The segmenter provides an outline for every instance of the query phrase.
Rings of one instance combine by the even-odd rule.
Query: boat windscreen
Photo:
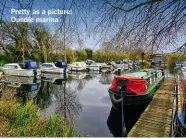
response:
[[[48,68],[53,67],[52,64],[43,64],[42,67],[47,67]]]
[[[66,68],[67,67],[67,63],[63,61],[55,61],[54,63],[56,67],[62,68]]]

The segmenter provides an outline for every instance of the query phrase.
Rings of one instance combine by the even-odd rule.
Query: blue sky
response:
[[[20,6],[18,6],[17,2],[14,2],[10,0],[7,0],[6,3],[6,7],[4,11],[4,14],[3,19],[10,22],[12,17],[20,18],[24,18],[28,17],[36,19],[37,18],[47,18],[49,17],[54,18],[58,18],[59,22],[57,23],[43,23],[44,25],[49,27],[52,34],[58,25],[59,26],[62,22],[61,21],[61,17],[62,19],[63,15],[47,15],[48,10],[58,10],[56,9],[63,10],[71,10],[72,12],[72,14],[66,15],[66,26],[68,26],[68,24],[71,24],[70,26],[74,26],[72,27],[77,31],[78,29],[79,34],[78,34],[80,39],[83,40],[85,48],[86,47],[91,48],[95,50],[100,48],[99,47],[100,43],[99,42],[99,37],[95,35],[93,36],[88,33],[84,30],[88,30],[87,29],[85,24],[89,24],[88,21],[89,20],[83,21],[87,23],[83,23],[81,19],[78,19],[82,17],[83,15],[86,19],[91,18],[90,13],[88,16],[88,14],[90,11],[85,8],[79,7],[79,9],[75,11],[73,7],[69,8],[70,7],[70,3],[67,2],[69,0],[62,0],[60,3],[59,0],[52,0],[52,2],[47,0],[35,0],[30,11],[31,14],[33,11],[34,10],[39,10],[40,12],[40,14],[36,15],[30,14],[29,16],[22,14],[11,14],[11,10],[14,9],[19,10],[17,9],[21,9]],[[5,2],[5,0],[1,2],[0,8],[2,9],[2,6]],[[45,9],[46,13],[45,15],[41,14],[43,9],[44,11]],[[74,48],[78,48],[77,43],[74,43]],[[29,4],[29,0],[25,0],[25,3]],[[72,23],[70,22],[75,22],[76,25],[72,25]],[[63,2],[66,2],[65,6]],[[78,14],[78,18],[77,16]]]
[[[78,32],[78,36],[83,42],[85,47],[92,48],[93,50],[97,50],[103,41],[107,41],[108,40],[110,36],[101,35],[101,30],[96,30],[96,33],[92,31],[92,27],[96,25],[98,23],[97,22],[94,17],[100,14],[99,13],[99,12],[103,12],[98,9],[101,7],[91,9],[93,8],[87,3],[83,4],[76,1],[73,2],[76,2],[77,7],[71,7],[71,3],[68,2],[72,0],[60,0],[62,1],[56,0],[34,0],[34,2],[32,6],[32,10],[42,10],[46,10],[57,9],[61,9],[61,10],[65,9],[69,9],[73,10],[71,15],[66,15],[67,19],[67,24],[69,23],[72,28]],[[2,0],[0,3],[1,5],[0,4],[1,8],[5,1],[6,1],[6,8],[4,11],[4,19],[10,21],[11,17],[15,15],[11,15],[11,8],[17,9],[21,9],[20,8],[17,3],[12,0]],[[176,45],[174,43],[174,46],[168,45],[163,51],[170,51],[174,50],[174,47],[176,47],[180,46],[184,43],[186,39],[185,35],[181,33],[178,37],[179,38]],[[45,25],[49,27],[52,33],[53,32],[59,24],[61,24],[61,20],[59,23],[42,23]],[[29,16],[34,18],[39,17],[43,17],[47,18],[48,16],[46,12],[46,15],[38,14],[40,15],[29,15]],[[53,15],[49,17],[57,18],[60,20],[62,16]],[[74,43],[74,48],[78,47],[77,43]],[[27,17],[24,15],[19,15],[19,17]],[[23,0],[27,3],[31,0]],[[85,28],[87,24],[90,28]],[[76,21],[75,25],[71,23]],[[110,33],[111,35],[112,33],[112,29],[111,29]],[[113,30],[113,35],[115,32],[115,30]],[[88,5],[89,6],[91,7],[89,9]],[[167,50],[171,48],[171,50]],[[85,1],[87,0],[82,0]],[[103,37],[102,39],[100,38]]]

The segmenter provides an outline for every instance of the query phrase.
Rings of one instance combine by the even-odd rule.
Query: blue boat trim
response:
[[[46,71],[41,73],[48,74],[64,74],[64,72],[59,73],[61,72],[48,72]]]

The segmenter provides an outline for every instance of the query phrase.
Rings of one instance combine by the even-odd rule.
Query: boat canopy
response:
[[[121,60],[118,60],[114,62],[117,64],[121,64],[125,63]]]
[[[116,92],[120,91],[118,90],[118,86],[121,90],[122,91],[129,93],[138,94],[142,94],[146,93],[146,90],[147,84],[146,80],[143,79],[138,77],[130,76],[122,75],[124,76],[115,76],[112,82],[110,89],[115,92]]]
[[[67,67],[67,63],[66,62],[61,60],[56,60],[58,61],[54,61],[55,66],[61,68],[66,68]]]
[[[21,68],[26,69],[39,69],[39,63],[37,61],[29,60],[25,60],[23,61],[19,61],[19,66],[20,64]]]

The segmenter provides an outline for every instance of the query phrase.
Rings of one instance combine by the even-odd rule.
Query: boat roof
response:
[[[57,61],[53,61],[56,62],[66,62],[63,60],[55,60]]]
[[[4,64],[7,65],[20,65],[17,63],[7,63],[9,64]]]
[[[55,64],[53,63],[42,63],[45,64]]]
[[[18,62],[26,62],[35,61],[33,60],[25,60],[23,61],[24,60]]]
[[[135,72],[133,73],[127,74],[127,75],[141,78],[142,77],[147,75],[147,72]]]

